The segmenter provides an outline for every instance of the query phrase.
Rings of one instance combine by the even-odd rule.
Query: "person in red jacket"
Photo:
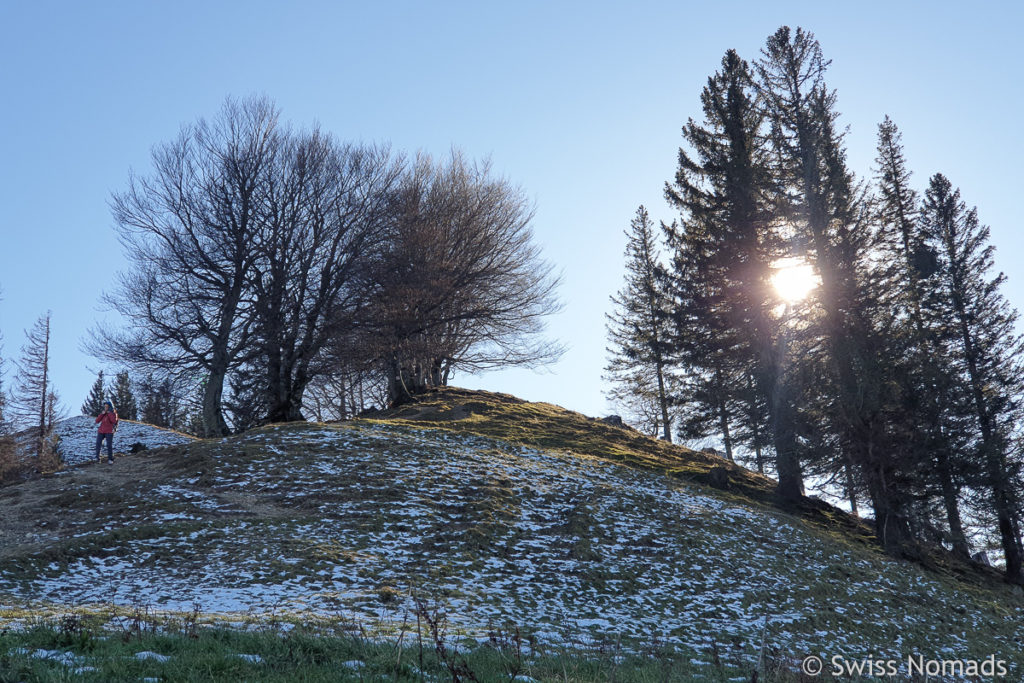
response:
[[[116,430],[119,418],[115,409],[110,401],[106,401],[103,412],[94,421],[99,424],[96,445],[96,454],[97,462],[101,462],[101,450],[104,440],[106,440],[108,458],[107,462],[110,464],[114,463],[112,447],[113,435]]]

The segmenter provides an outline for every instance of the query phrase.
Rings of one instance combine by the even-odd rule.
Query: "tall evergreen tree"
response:
[[[104,372],[100,370],[96,380],[92,386],[88,395],[81,409],[82,414],[95,417],[103,411],[106,398],[106,391],[104,377]]]
[[[120,371],[115,377],[115,382],[110,394],[110,398],[114,405],[121,419],[132,420],[138,419],[138,405],[134,393],[131,380],[128,371]]]
[[[902,383],[904,419],[916,450],[911,457],[912,463],[921,463],[924,468],[915,472],[919,487],[924,481],[937,479],[953,551],[965,557],[970,553],[960,511],[958,474],[963,456],[957,445],[961,442],[956,416],[947,408],[956,404],[959,379],[942,350],[941,341],[925,318],[922,308],[924,297],[923,281],[933,273],[936,266],[935,253],[923,239],[918,219],[919,199],[910,184],[899,131],[887,116],[878,129],[877,183],[879,189],[878,216],[887,261],[893,265],[891,276],[895,318],[902,321],[902,329],[897,329],[897,344],[902,344],[906,368],[897,376]]]
[[[150,373],[140,385],[141,421],[155,426],[176,429],[183,428],[185,419],[180,400],[176,394],[171,378],[157,379]]]
[[[263,388],[262,373],[259,367],[247,364],[239,368],[229,379],[229,393],[225,401],[225,408],[231,428],[236,434],[253,428],[265,423],[268,412],[266,401],[266,393]]]
[[[679,348],[691,367],[700,367],[716,391],[709,392],[723,434],[727,434],[730,413],[745,427],[740,431],[757,453],[769,441],[774,448],[781,495],[794,501],[804,493],[791,392],[785,375],[781,319],[774,311],[780,303],[771,285],[773,263],[784,255],[773,205],[775,190],[763,127],[764,118],[749,67],[732,49],[723,57],[721,70],[711,77],[701,96],[705,120],[700,124],[691,119],[682,132],[693,153],[681,148],[675,183],[666,186],[666,198],[682,212],[685,234],[669,236],[676,246],[675,283],[682,295]],[[728,396],[719,395],[726,386],[732,388]]]
[[[679,434],[683,439],[695,439],[717,431],[721,439],[727,459],[733,460],[732,423],[735,417],[735,404],[733,400],[733,367],[728,364],[725,318],[715,313],[721,309],[722,293],[712,267],[711,251],[698,225],[673,224],[664,226],[666,239],[672,254],[670,269],[665,275],[670,302],[672,324],[671,353],[682,364],[682,375]]]
[[[626,283],[617,295],[611,297],[615,310],[608,316],[607,333],[613,348],[608,349],[611,357],[606,368],[606,378],[614,385],[607,395],[614,401],[630,409],[634,418],[651,427],[654,434],[660,430],[664,439],[671,442],[672,419],[669,413],[670,392],[673,380],[669,373],[666,342],[668,337],[666,302],[658,283],[659,256],[653,225],[645,208],[640,206],[626,233],[628,240],[626,251]]]
[[[878,310],[880,285],[869,267],[875,236],[868,223],[862,192],[846,165],[842,133],[836,130],[836,94],[825,85],[826,61],[812,33],[784,26],[769,38],[758,63],[759,80],[767,111],[772,120],[772,136],[777,155],[779,175],[791,196],[789,210],[797,244],[805,253],[821,280],[817,300],[821,307],[820,330],[833,372],[833,395],[820,402],[836,434],[840,466],[853,468],[866,486],[874,509],[877,535],[887,548],[897,552],[911,536],[900,481],[901,453],[889,428],[889,412],[892,408],[891,384],[888,380],[885,333],[874,325],[887,317]]]
[[[1014,460],[1016,430],[1024,417],[1021,401],[1024,390],[1024,340],[1015,327],[1019,314],[1007,301],[1000,290],[1006,278],[1003,273],[994,274],[993,247],[989,241],[989,229],[979,223],[976,209],[967,210],[959,194],[943,174],[936,174],[930,180],[921,216],[924,233],[938,254],[937,266],[927,304],[928,313],[937,325],[945,323],[947,332],[958,339],[962,374],[969,388],[969,407],[976,421],[978,470],[983,473],[982,481],[989,490],[1005,559],[1008,581],[1024,584],[1024,559],[1020,530],[1020,463]]]

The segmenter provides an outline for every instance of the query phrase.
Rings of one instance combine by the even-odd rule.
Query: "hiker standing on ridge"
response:
[[[112,447],[113,435],[116,430],[119,419],[116,411],[110,400],[105,402],[103,412],[94,421],[99,424],[95,450],[97,462],[101,462],[101,450],[104,439],[106,440],[108,459],[108,464],[114,464]]]

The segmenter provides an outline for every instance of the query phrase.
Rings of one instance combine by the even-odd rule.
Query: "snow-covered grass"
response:
[[[64,478],[60,502],[72,516],[63,536],[42,546],[28,542],[6,552],[0,575],[0,623],[24,623],[24,605],[73,605],[90,609],[145,604],[156,610],[188,612],[195,606],[221,622],[268,614],[300,623],[344,619],[386,636],[414,612],[414,595],[440,601],[453,629],[483,639],[493,625],[519,625],[539,643],[615,643],[630,653],[655,643],[684,652],[704,666],[725,655],[754,663],[766,652],[797,659],[805,655],[863,657],[1003,658],[1021,667],[1024,605],[1008,591],[958,583],[761,504],[685,482],[669,473],[580,454],[441,429],[364,422],[346,425],[273,426],[225,440],[196,442],[153,457],[154,476],[105,492],[73,473]]]
[[[97,426],[93,417],[78,415],[63,420],[54,427],[59,438],[58,450],[65,465],[72,466],[95,461],[95,451]],[[135,421],[120,420],[113,442],[114,451],[118,453],[129,453],[136,444],[150,449],[164,446],[181,444],[193,441],[193,437],[174,431]],[[102,457],[106,457],[105,443]]]

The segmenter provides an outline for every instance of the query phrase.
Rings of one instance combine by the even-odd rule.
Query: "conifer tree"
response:
[[[265,394],[261,380],[262,373],[260,368],[250,365],[243,365],[229,379],[229,394],[225,401],[225,408],[232,431],[238,433],[254,428],[266,422],[267,410]]]
[[[634,419],[640,419],[655,435],[660,431],[664,439],[671,442],[672,421],[669,410],[673,379],[669,373],[666,346],[668,336],[666,303],[658,282],[659,255],[652,223],[645,208],[640,206],[626,233],[628,240],[626,252],[626,283],[617,295],[611,297],[615,310],[608,316],[607,331],[612,347],[608,349],[611,357],[606,368],[606,378],[613,385],[607,396],[614,401],[630,409]]]
[[[739,433],[754,449],[762,469],[761,447],[770,442],[774,448],[780,491],[789,500],[801,497],[803,486],[792,401],[783,366],[779,316],[772,313],[779,303],[770,283],[773,262],[784,255],[773,208],[774,184],[769,163],[761,111],[749,66],[731,49],[701,94],[704,122],[689,121],[682,132],[693,153],[681,148],[675,182],[666,186],[666,198],[683,213],[684,234],[669,234],[677,252],[673,262],[675,287],[681,293],[678,348],[692,370],[700,366],[710,410],[716,412],[722,434],[729,435],[728,420],[735,419],[743,426]]]
[[[736,416],[732,388],[732,368],[728,363],[725,318],[715,313],[721,309],[722,293],[712,267],[711,250],[697,225],[674,224],[662,226],[672,255],[670,270],[664,274],[671,312],[671,353],[682,365],[679,435],[685,439],[695,439],[717,432],[722,442],[727,459],[733,460],[732,422]]]
[[[877,536],[889,550],[898,551],[910,537],[905,495],[900,488],[901,444],[889,426],[894,400],[890,381],[885,331],[875,325],[887,320],[877,295],[885,288],[872,271],[869,256],[875,246],[862,191],[846,166],[843,134],[836,129],[836,95],[824,82],[828,63],[812,33],[784,26],[769,38],[758,63],[759,84],[772,125],[772,137],[778,165],[777,172],[790,197],[789,211],[796,245],[803,250],[820,279],[817,298],[822,314],[817,322],[832,371],[831,395],[821,395],[822,416],[830,422],[838,449],[836,467],[849,467],[866,486],[874,509]]]
[[[960,365],[969,391],[967,408],[973,413],[978,436],[976,465],[983,484],[989,491],[1005,560],[1008,581],[1024,584],[1024,572],[1020,528],[1020,464],[1013,456],[1019,448],[1018,430],[1024,415],[1020,401],[1024,391],[1024,340],[1015,328],[1019,314],[1007,301],[1000,290],[1006,278],[1003,273],[994,274],[993,247],[989,241],[989,228],[979,223],[976,209],[967,210],[960,194],[941,173],[930,179],[921,217],[924,234],[937,253],[937,266],[926,303],[927,314],[936,325],[945,325],[945,332],[957,340]]]
[[[82,414],[95,417],[103,411],[106,398],[106,392],[104,378],[104,373],[101,369],[81,409]]]
[[[159,379],[150,374],[140,385],[141,421],[155,426],[175,429],[182,428],[184,419],[180,400],[177,396],[171,379],[167,377]]]
[[[957,554],[967,557],[969,550],[960,510],[959,493],[961,483],[958,476],[964,455],[960,448],[962,442],[957,417],[948,409],[956,403],[959,380],[942,349],[942,341],[923,315],[924,282],[936,268],[936,254],[923,238],[918,219],[919,200],[911,185],[898,129],[888,116],[879,127],[877,166],[877,180],[879,191],[878,216],[884,252],[893,266],[891,273],[894,319],[902,321],[902,329],[897,328],[895,343],[901,344],[906,367],[898,376],[903,386],[904,421],[916,451],[911,456],[912,463],[922,463],[923,468],[914,473],[919,489],[926,481],[937,479],[952,547]]]
[[[132,420],[138,419],[138,405],[133,391],[132,384],[128,371],[120,371],[115,377],[115,382],[110,394],[110,398],[114,405],[121,419]]]

